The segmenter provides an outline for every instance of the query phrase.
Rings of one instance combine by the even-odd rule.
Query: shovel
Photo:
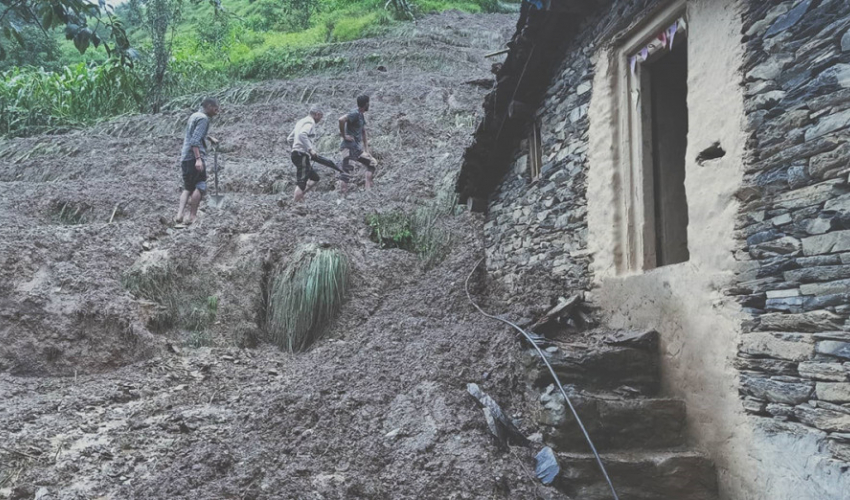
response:
[[[214,150],[214,164],[213,168],[214,174],[214,179],[215,193],[210,196],[209,204],[215,208],[222,208],[224,204],[225,196],[222,194],[220,194],[219,187],[218,175],[219,171],[218,158],[218,147],[216,146]]]

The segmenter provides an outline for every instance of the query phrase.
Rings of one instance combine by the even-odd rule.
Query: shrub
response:
[[[391,212],[378,213],[369,215],[366,220],[367,224],[371,229],[371,239],[377,243],[382,249],[395,248],[411,251],[415,250],[411,219],[406,214],[400,211],[393,211]]]
[[[444,189],[429,203],[416,209],[410,215],[397,211],[372,214],[367,216],[366,223],[371,229],[371,237],[382,249],[391,248],[398,248],[416,253],[426,269],[431,269],[445,258],[451,248],[452,234],[438,225],[442,216],[455,215],[458,209],[456,194]]]
[[[267,305],[267,334],[272,342],[289,352],[303,351],[319,338],[328,324],[333,320],[343,303],[348,286],[349,276],[349,267],[347,257],[338,250],[308,245],[297,252],[286,266],[276,274],[270,283]]]

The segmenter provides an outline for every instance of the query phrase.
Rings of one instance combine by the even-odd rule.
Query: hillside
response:
[[[183,230],[169,226],[179,192],[177,161],[184,123],[196,100],[175,101],[165,113],[125,118],[66,134],[0,141],[0,400],[0,498],[76,499],[471,498],[564,498],[533,480],[531,450],[502,452],[492,443],[482,414],[464,390],[473,381],[509,408],[529,434],[536,430],[526,421],[518,349],[512,334],[476,313],[467,301],[463,283],[482,251],[480,218],[468,213],[441,216],[434,222],[450,244],[444,259],[429,270],[414,252],[380,248],[370,237],[367,215],[392,211],[410,213],[446,197],[481,109],[482,89],[463,82],[490,77],[490,62],[482,57],[506,42],[515,19],[509,15],[474,15],[449,12],[395,28],[385,36],[335,45],[332,50],[354,67],[345,73],[250,85],[220,92],[224,111],[213,123],[212,134],[222,140],[222,186],[228,201],[220,211],[203,204],[199,222]],[[345,252],[352,266],[352,288],[338,318],[314,347],[303,354],[286,354],[265,341],[264,301],[271,273],[307,242],[327,245]],[[302,208],[290,203],[294,174],[284,137],[313,102],[327,109],[321,151],[336,156],[335,120],[362,91],[373,96],[368,121],[373,152],[381,163],[374,192],[358,187],[344,199],[331,186],[329,170]],[[142,275],[158,268],[183,305],[133,296],[128,276]],[[204,316],[190,326],[180,320],[186,308]],[[163,322],[163,312],[173,312],[177,320]]]

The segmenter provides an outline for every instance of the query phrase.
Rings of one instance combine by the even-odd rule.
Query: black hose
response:
[[[569,397],[565,391],[556,373],[544,354],[537,344],[530,335],[517,325],[509,321],[487,313],[475,303],[469,291],[469,280],[484,259],[483,256],[476,264],[466,279],[465,284],[465,291],[469,301],[483,316],[505,323],[521,333],[535,349],[549,370],[556,384],[578,424],[589,446],[608,485],[615,500],[619,499],[612,482],[602,461],[589,435]]]

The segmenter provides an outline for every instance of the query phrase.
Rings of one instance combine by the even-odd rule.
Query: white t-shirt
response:
[[[297,151],[308,154],[313,149],[312,142],[312,138],[315,136],[314,131],[315,121],[312,116],[308,115],[307,116],[299,120],[290,134],[287,139],[291,145],[293,151]]]

